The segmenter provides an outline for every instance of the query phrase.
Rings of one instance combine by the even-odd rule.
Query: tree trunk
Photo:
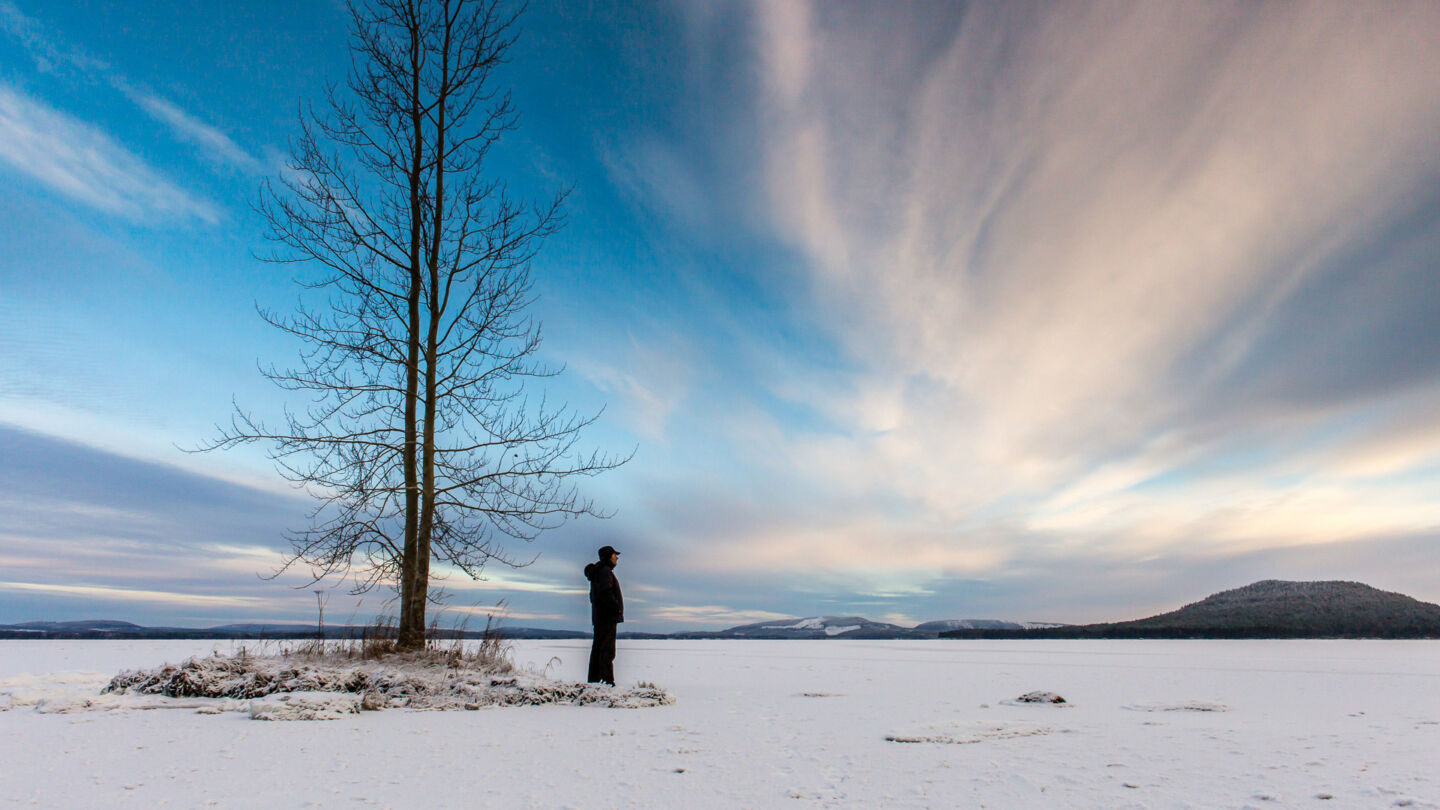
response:
[[[418,408],[421,322],[420,305],[422,286],[422,239],[424,212],[421,196],[424,146],[423,115],[420,101],[421,47],[418,19],[413,15],[410,21],[410,91],[411,161],[409,179],[410,204],[410,285],[408,300],[407,359],[407,390],[405,402],[405,451],[403,460],[406,491],[405,503],[404,548],[400,568],[401,612],[397,643],[400,649],[418,649],[425,644],[425,611],[427,600],[429,535],[421,530],[423,501],[417,474],[418,461],[423,451],[418,444],[417,412]],[[422,572],[418,563],[423,555],[426,563]],[[431,422],[427,412],[426,426]]]
[[[430,244],[426,246],[425,262],[428,273],[427,329],[424,347],[425,371],[423,388],[425,409],[420,457],[420,515],[415,556],[412,562],[418,613],[422,634],[430,574],[431,546],[435,527],[436,501],[436,426],[440,408],[437,387],[437,373],[439,329],[445,303],[441,289],[439,267],[445,209],[446,137],[447,127],[446,110],[450,77],[451,19],[448,2],[444,6],[445,33],[440,55],[440,84],[435,102],[434,189]]]

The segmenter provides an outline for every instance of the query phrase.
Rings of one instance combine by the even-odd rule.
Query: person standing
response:
[[[587,565],[583,571],[590,583],[590,600],[592,608],[593,641],[589,664],[588,682],[615,685],[613,663],[616,652],[617,625],[624,622],[622,593],[613,569],[618,565],[619,552],[607,545],[598,550],[598,561]]]

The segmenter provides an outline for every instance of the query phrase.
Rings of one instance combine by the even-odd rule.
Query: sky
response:
[[[501,71],[523,119],[488,159],[487,171],[534,199],[572,185],[567,224],[533,261],[545,359],[567,368],[544,392],[598,419],[584,445],[634,459],[583,487],[611,516],[576,521],[511,549],[527,567],[488,567],[479,583],[444,568],[442,623],[480,622],[500,604],[509,625],[583,629],[589,617],[582,567],[603,543],[620,548],[628,631],[711,629],[790,616],[855,615],[903,624],[950,617],[1073,622],[1135,619],[1262,579],[1348,579],[1440,603],[1440,5],[1430,3],[590,3],[531,1],[511,60]],[[343,4],[318,0],[221,4],[0,0],[0,539],[0,623],[103,618],[188,627],[244,621],[312,621],[322,599],[328,621],[366,622],[395,611],[393,594],[276,571],[309,506],[257,448],[194,454],[239,405],[264,417],[292,404],[257,369],[295,358],[298,347],[259,319],[257,308],[293,309],[305,269],[259,262],[266,232],[253,207],[264,179],[281,174],[300,111],[345,77],[350,62]]]

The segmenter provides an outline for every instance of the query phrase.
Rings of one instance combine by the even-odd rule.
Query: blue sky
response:
[[[1430,4],[565,3],[531,2],[507,80],[524,120],[491,161],[493,172],[533,197],[573,183],[568,223],[535,261],[547,358],[568,365],[548,393],[604,415],[587,442],[636,457],[586,489],[615,516],[570,524],[519,550],[532,566],[445,581],[455,619],[505,600],[512,624],[581,628],[588,612],[579,569],[603,542],[620,547],[631,630],[719,627],[778,616],[854,613],[903,623],[960,617],[1077,621],[1135,618],[1262,578],[1354,580],[1440,602],[1440,249],[1440,7]],[[295,270],[256,262],[264,231],[250,207],[264,178],[280,171],[298,109],[344,77],[348,56],[341,5],[332,2],[207,4],[0,1],[0,573],[0,623],[102,617],[181,625],[313,618],[314,597],[300,575],[265,581],[306,508],[255,449],[192,456],[236,401],[263,415],[286,404],[255,367],[292,358],[296,347],[262,323],[254,308],[293,306]],[[388,609],[384,592],[357,599],[332,582],[328,617],[365,621]]]

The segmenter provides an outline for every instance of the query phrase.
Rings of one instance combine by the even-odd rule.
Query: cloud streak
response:
[[[256,174],[262,170],[261,163],[237,144],[227,135],[215,127],[195,117],[170,101],[148,92],[130,90],[125,93],[153,118],[169,127],[179,139],[198,145],[214,159]]]
[[[673,622],[682,626],[692,626],[696,625],[726,627],[763,621],[790,618],[789,614],[778,613],[760,610],[746,610],[717,605],[665,605],[647,609],[647,618],[657,621]]]
[[[1379,9],[1337,4],[915,4],[881,10],[861,3],[754,3],[752,55],[761,68],[746,115],[729,115],[726,125],[755,128],[761,181],[750,219],[800,255],[806,297],[794,309],[844,354],[829,364],[753,370],[774,397],[818,416],[805,425],[753,400],[715,408],[715,421],[749,480],[725,493],[671,491],[676,513],[660,510],[663,534],[701,537],[734,576],[786,570],[810,582],[841,573],[856,589],[898,594],[965,577],[1014,582],[1088,552],[1117,566],[1192,550],[1236,560],[1251,552],[1407,536],[1440,526],[1430,495],[1440,483],[1439,398],[1440,310],[1434,263],[1440,219],[1440,99],[1432,90],[1440,59],[1427,33],[1440,25],[1434,4],[1395,4]],[[730,78],[689,88],[698,97],[725,98]]]
[[[765,100],[771,121],[769,206],[780,235],[804,251],[820,288],[839,310],[864,324],[842,333],[871,372],[841,415],[847,423],[888,433],[874,448],[898,463],[880,465],[881,476],[905,476],[917,492],[929,481],[944,482],[931,501],[953,503],[954,468],[983,469],[982,498],[1018,487],[1053,485],[1100,455],[1120,451],[1173,424],[1200,383],[1244,359],[1270,314],[1327,258],[1415,199],[1435,173],[1423,160],[1436,149],[1440,109],[1429,85],[1438,61],[1422,33],[1437,24],[1433,6],[1397,6],[1380,15],[1333,5],[1168,7],[1163,13],[1112,4],[1080,7],[975,6],[927,65],[889,56],[894,43],[825,5],[808,24],[793,6],[765,5],[759,21],[772,62]],[[1255,316],[1231,333],[1232,351],[1207,357],[1202,368],[1179,368],[1188,351],[1223,325],[1241,302],[1256,304]]]
[[[89,56],[79,49],[64,46],[36,20],[27,16],[13,3],[8,0],[0,0],[0,29],[20,43],[36,64],[37,69],[45,73],[77,71],[82,74],[101,73],[109,70],[109,66],[102,61]]]
[[[258,597],[230,596],[114,587],[97,585],[67,585],[47,583],[0,581],[0,590],[26,592],[35,592],[104,601],[136,602],[157,605],[202,608],[242,608],[254,610],[262,608],[268,600]]]
[[[0,83],[0,160],[58,193],[102,211],[136,221],[172,219],[197,219],[211,224],[220,221],[216,206],[180,188],[98,128],[66,114]]]
[[[41,73],[71,74],[95,80],[118,91],[153,119],[167,127],[178,140],[197,145],[214,161],[253,173],[263,171],[263,164],[218,128],[199,119],[173,102],[151,91],[137,87],[109,64],[68,43],[37,20],[26,15],[9,0],[0,0],[0,30],[15,39],[31,58]]]

